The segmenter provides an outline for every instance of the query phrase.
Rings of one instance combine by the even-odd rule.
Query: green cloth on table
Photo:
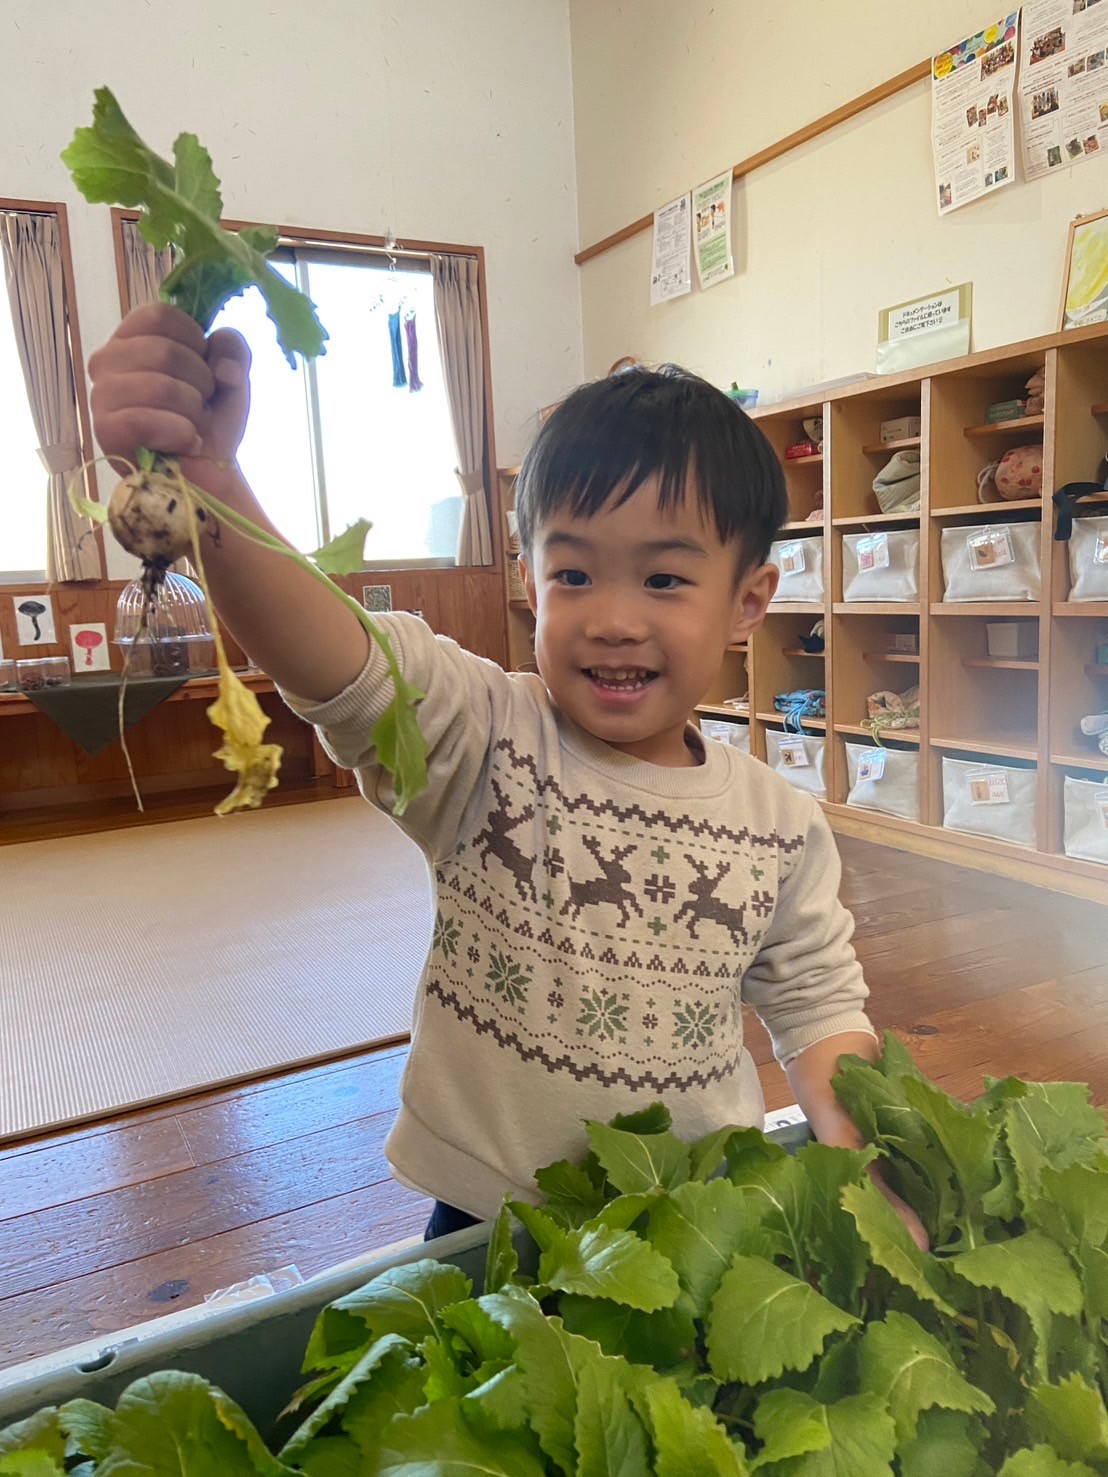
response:
[[[42,688],[24,693],[28,698],[91,757],[96,755],[119,737],[119,691],[122,677],[115,673],[76,678],[71,685]],[[188,672],[178,676],[161,678],[138,677],[129,679],[124,699],[124,728],[129,729],[179,688],[188,678]]]

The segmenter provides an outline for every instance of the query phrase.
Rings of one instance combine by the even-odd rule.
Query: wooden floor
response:
[[[17,1144],[0,1151],[0,1366],[116,1331],[193,1303],[238,1280],[293,1264],[306,1276],[422,1229],[428,1203],[390,1180],[381,1150],[395,1106],[404,1050],[393,1048],[147,1109],[106,1122]],[[843,897],[857,918],[857,942],[871,988],[870,1014],[877,1028],[894,1028],[930,1075],[960,1097],[975,1095],[985,1074],[1088,1081],[1098,1102],[1108,1105],[1108,908],[845,838],[839,838],[845,865]],[[748,1036],[771,1109],[791,1100],[761,1026],[751,1017]]]

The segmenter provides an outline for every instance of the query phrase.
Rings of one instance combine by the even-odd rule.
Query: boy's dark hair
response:
[[[564,507],[575,517],[592,517],[615,497],[614,507],[628,500],[648,478],[657,475],[661,510],[680,505],[691,479],[705,519],[713,523],[722,542],[740,541],[743,570],[766,560],[772,540],[789,515],[781,466],[765,435],[735,402],[704,380],[672,363],[653,370],[634,365],[574,390],[548,418],[524,460],[517,487],[516,508],[522,550],[529,554],[538,524]]]

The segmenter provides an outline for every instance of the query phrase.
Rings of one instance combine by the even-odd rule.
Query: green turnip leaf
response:
[[[903,1444],[915,1438],[920,1412],[935,1406],[972,1413],[991,1414],[995,1407],[989,1396],[966,1380],[945,1348],[912,1317],[891,1310],[883,1322],[870,1323],[861,1341],[859,1352],[860,1381],[863,1392],[874,1394],[886,1402],[896,1423],[898,1441]]]
[[[833,1332],[844,1332],[857,1325],[859,1320],[837,1308],[804,1281],[789,1275],[771,1262],[741,1254],[734,1257],[713,1300],[709,1314],[707,1342],[710,1368],[719,1378],[754,1384],[779,1377],[785,1370],[807,1370]]]
[[[222,304],[252,284],[261,290],[281,348],[292,364],[296,352],[310,358],[322,353],[326,335],[309,300],[268,265],[265,253],[276,245],[276,233],[252,229],[237,233],[221,228],[222,198],[209,155],[192,134],[181,134],[175,145],[173,166],[152,151],[133,130],[108,87],[96,89],[92,127],[78,129],[62,158],[87,201],[143,209],[139,230],[155,249],[173,248],[177,256],[176,266],[161,288],[162,297],[189,312],[206,332]]]

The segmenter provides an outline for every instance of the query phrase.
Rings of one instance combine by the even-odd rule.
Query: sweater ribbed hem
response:
[[[497,1215],[506,1195],[535,1203],[539,1198],[535,1186],[524,1187],[512,1183],[479,1159],[441,1138],[402,1104],[385,1144],[386,1156],[396,1178],[409,1188],[434,1197],[483,1220],[491,1220]]]

